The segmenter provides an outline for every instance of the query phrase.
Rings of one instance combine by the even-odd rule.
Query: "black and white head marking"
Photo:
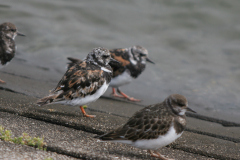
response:
[[[97,48],[95,48],[91,51],[93,52],[90,52],[86,58],[87,61],[91,61],[95,64],[101,66],[103,66],[108,65],[109,61],[110,63],[111,57],[109,50],[105,48],[99,47]]]

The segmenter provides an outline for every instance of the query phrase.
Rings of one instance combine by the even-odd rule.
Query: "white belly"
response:
[[[138,148],[145,149],[150,149],[155,150],[159,148],[163,147],[173,142],[182,135],[182,133],[178,134],[175,131],[173,125],[172,125],[166,135],[160,136],[156,139],[150,140],[138,140],[132,143],[131,145]]]
[[[110,84],[106,84],[106,80],[103,85],[92,95],[89,95],[83,98],[81,98],[81,97],[70,100],[66,100],[57,102],[55,103],[58,103],[66,105],[71,105],[76,106],[76,105],[80,106],[96,101],[100,96],[104,94],[107,89],[109,85]]]
[[[157,149],[165,146],[173,142],[182,135],[183,132],[179,134],[176,133],[174,129],[173,124],[172,124],[169,130],[166,134],[167,135],[160,136],[156,139],[148,140],[138,140],[134,142],[127,140],[116,140],[113,142],[118,142],[128,144],[135,147],[148,150],[148,149],[152,150],[156,150]]]
[[[110,86],[113,87],[118,87],[129,83],[134,79],[130,76],[130,72],[129,74],[126,70],[123,74],[119,75],[116,77],[112,78],[111,83],[110,81]]]

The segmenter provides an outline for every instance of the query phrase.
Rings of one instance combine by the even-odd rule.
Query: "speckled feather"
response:
[[[80,59],[70,57],[66,58],[71,61],[69,62],[67,67],[70,68],[76,64],[77,63],[82,62],[82,60]]]
[[[10,29],[12,29],[16,30],[16,28],[14,24],[7,22],[0,25],[0,59],[1,65],[6,65],[7,62],[11,61],[14,56],[15,56],[15,52],[16,48],[15,42],[12,37],[8,37],[11,35],[7,35],[9,31],[10,32],[11,32]]]
[[[111,80],[112,74],[112,70],[110,66],[106,64],[104,67],[111,72],[107,72],[103,70],[102,70],[101,66],[96,64],[95,62],[91,61],[83,60],[85,61],[78,62],[73,65],[69,68],[68,69],[62,78],[59,82],[56,88],[51,91],[50,95],[39,100],[37,104],[42,105],[65,100],[71,100],[79,97],[83,98],[89,95],[93,95],[104,83],[109,84]]]
[[[180,134],[185,129],[186,123],[186,119],[185,115],[178,115],[173,112],[173,108],[170,107],[168,103],[168,99],[167,98],[164,102],[153,105],[151,105],[137,112],[130,118],[126,124],[120,127],[113,131],[98,137],[96,138],[99,138],[103,140],[130,140],[134,142],[138,140],[151,139],[157,139],[159,136],[164,135],[168,132],[170,127],[172,123],[173,124],[177,134]]]
[[[145,63],[141,63],[141,57],[138,57],[138,59],[134,59],[137,63],[135,64],[131,63],[130,58],[129,51],[132,52],[131,48],[122,48],[118,49],[114,49],[110,50],[110,51],[112,58],[113,58],[120,62],[120,64],[112,63],[110,61],[109,65],[112,67],[113,71],[113,77],[117,77],[119,75],[123,74],[124,71],[129,70],[131,77],[136,78],[144,71],[146,65]]]
[[[15,44],[14,40],[10,39],[12,38],[5,37],[5,36],[1,31],[0,34],[0,57],[1,65],[6,65],[6,63],[12,60],[12,59],[15,55]]]
[[[140,56],[136,58],[133,57],[133,59],[137,61],[137,64],[132,64],[130,60],[130,58],[129,51],[132,55],[132,47],[130,48],[122,48],[109,50],[112,58],[113,58],[119,62],[121,63],[110,62],[109,65],[112,67],[113,71],[113,78],[118,76],[119,75],[123,74],[124,71],[129,70],[130,74],[133,78],[136,78],[144,71],[146,64],[142,62],[141,56]],[[75,63],[83,61],[81,59],[71,58],[73,57],[68,57],[68,59],[72,62],[68,63],[68,67],[70,67],[74,65]],[[146,52],[148,51],[144,48],[140,46],[135,46],[140,50],[144,50],[142,51]]]

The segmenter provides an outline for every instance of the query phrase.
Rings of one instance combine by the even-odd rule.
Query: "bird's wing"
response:
[[[48,104],[54,102],[65,100],[71,100],[75,98],[83,97],[94,94],[104,83],[105,81],[104,74],[105,74],[103,70],[96,66],[92,66],[88,65],[85,61],[83,61],[69,68],[65,74],[59,82],[55,89],[52,90],[49,96],[45,97],[40,100],[39,100],[37,104],[42,105]]]
[[[152,105],[145,108],[135,113],[128,121],[124,126],[117,128],[117,129],[102,136],[98,137],[99,138],[103,140],[129,140],[134,141],[142,139],[153,139],[158,138],[159,135],[164,135],[169,129],[172,123],[172,117],[168,115],[168,113],[166,109],[162,107],[162,106],[161,102],[160,104]],[[159,105],[161,106],[156,106]],[[158,107],[157,109],[155,108]]]
[[[71,61],[68,63],[68,70],[70,68],[77,63],[82,62],[82,60],[80,59],[70,57],[66,58]]]
[[[126,66],[129,65],[130,65],[128,50],[126,49],[112,49],[114,50],[109,50],[112,58],[113,58],[119,62],[121,63],[110,62],[109,65],[112,67],[113,71],[113,77],[115,77],[121,74],[126,70]]]
[[[4,65],[8,62],[12,60],[11,59],[15,56],[15,44],[14,40],[10,39],[11,38],[7,38],[4,40],[0,38],[0,62],[3,66]],[[5,45],[8,43],[10,45]],[[0,37],[2,37],[1,35],[0,33]]]

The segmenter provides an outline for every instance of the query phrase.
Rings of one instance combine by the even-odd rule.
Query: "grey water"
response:
[[[48,72],[59,72],[62,76],[66,70],[67,57],[84,58],[93,48],[101,46],[111,49],[114,48],[125,48],[136,44],[141,45],[148,49],[149,53],[149,58],[157,64],[148,64],[146,69],[140,77],[128,85],[122,87],[121,89],[129,95],[144,100],[140,103],[145,105],[157,103],[163,100],[169,95],[175,93],[183,94],[189,101],[189,106],[201,114],[211,115],[217,117],[228,117],[227,119],[233,120],[240,115],[240,13],[240,0],[200,0],[196,1],[190,0],[110,0],[17,0],[0,0],[0,23],[7,21],[15,23],[19,31],[27,35],[27,38],[17,38],[18,50],[17,57],[23,59],[28,63],[47,68],[49,68]],[[109,88],[105,95],[112,93]],[[56,82],[62,77],[55,77]]]

